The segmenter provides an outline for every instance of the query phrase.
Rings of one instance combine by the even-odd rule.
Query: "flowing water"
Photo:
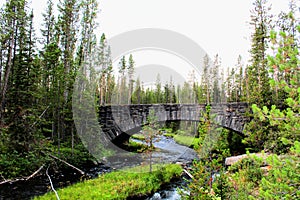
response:
[[[159,160],[163,160],[168,163],[173,162],[178,162],[186,166],[188,166],[195,159],[197,159],[197,153],[192,149],[176,143],[172,138],[166,137],[162,135],[158,142],[154,142],[154,146],[160,150],[153,153],[153,157]],[[188,179],[188,177],[183,177],[163,186],[160,191],[155,192],[154,194],[149,196],[141,199],[148,200],[179,200],[181,196],[178,191],[186,192],[184,188],[188,185],[184,179]],[[140,142],[142,141],[137,140],[133,141]]]
[[[45,173],[44,173],[27,181],[21,181],[10,184],[11,183],[0,185],[0,200],[13,199],[29,199],[34,196],[41,195],[51,190],[49,186],[49,181]],[[191,163],[191,162],[198,157],[195,151],[187,147],[177,144],[173,139],[161,136],[160,140],[153,145],[159,150],[154,152],[153,153],[153,161],[162,163],[172,163],[179,162],[184,165]],[[84,179],[94,178],[103,173],[108,173],[112,170],[109,165],[100,165],[87,167],[84,170],[87,175],[83,177],[77,172],[73,170],[58,171],[48,170],[55,188],[65,187]],[[177,191],[178,189],[183,189],[186,182],[181,178],[163,186],[160,191],[156,192],[151,196],[145,197],[140,199],[153,200],[158,200],[162,199],[167,200],[176,200],[181,198]],[[124,160],[128,161],[127,157],[117,163],[109,163],[115,166],[119,166],[116,168],[126,167],[130,167],[134,165],[138,165],[146,159],[142,156],[134,155],[135,158],[134,162],[124,162]]]

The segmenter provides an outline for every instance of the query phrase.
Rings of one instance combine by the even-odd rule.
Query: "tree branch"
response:
[[[185,169],[182,170],[191,178],[194,179],[194,177]]]
[[[47,107],[39,117],[40,120],[43,115],[44,115],[47,110],[48,110],[49,106],[47,106]],[[31,126],[31,129],[37,122],[36,120]]]
[[[25,179],[26,181],[30,179],[40,172],[44,166],[43,164],[39,169]]]
[[[83,176],[85,173],[85,172],[76,167],[69,163],[53,155],[45,153],[46,152],[42,152],[47,155],[48,155],[52,158],[56,159],[62,162],[72,168],[76,170],[82,174]]]
[[[51,180],[51,178],[48,173],[49,165],[46,171],[46,174],[50,182],[51,188],[55,194],[57,199],[60,200],[59,196],[57,192],[53,186],[53,184]]]
[[[39,169],[34,172],[34,173],[27,177],[18,178],[14,179],[6,179],[1,175],[4,180],[5,181],[0,182],[0,185],[7,183],[14,183],[20,181],[27,181],[32,178],[40,172],[44,166],[43,164]]]

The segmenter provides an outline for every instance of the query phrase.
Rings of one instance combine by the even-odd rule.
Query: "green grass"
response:
[[[164,136],[173,138],[176,134],[172,133],[165,133]]]
[[[174,139],[176,143],[189,147],[196,149],[200,148],[199,147],[199,138],[196,138],[192,136],[184,135],[184,133],[182,132],[177,133],[177,134],[172,132],[168,132],[164,134],[164,136],[173,138]]]
[[[197,149],[199,147],[198,142],[199,144],[199,138],[196,138],[192,136],[190,136],[180,135],[178,134],[173,137],[176,143],[177,142],[179,144]]]
[[[130,139],[128,145],[128,150],[132,152],[140,153],[145,151],[149,149],[149,147],[145,144],[141,144],[143,143],[136,142]]]
[[[145,140],[145,136],[142,134],[135,134],[130,137],[133,139],[135,139],[144,141]]]
[[[161,185],[170,181],[174,177],[178,176],[182,173],[182,169],[179,165],[171,164],[163,166],[154,166],[154,170],[159,168],[161,170],[156,170],[151,173],[135,173],[142,171],[147,171],[147,167],[136,167],[127,169],[124,171],[117,171],[105,174],[96,179],[89,180],[75,184],[71,186],[57,190],[61,200],[78,199],[125,199],[132,196],[142,196],[153,192],[159,189]],[[40,200],[56,199],[55,194],[51,192],[41,196],[34,198]]]

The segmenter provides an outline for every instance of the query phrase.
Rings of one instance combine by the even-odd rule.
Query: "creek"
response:
[[[192,149],[182,145],[176,143],[172,138],[161,136],[157,142],[154,142],[154,146],[159,150],[153,153],[153,157],[159,160],[163,160],[169,163],[171,162],[180,163],[186,167],[192,164],[192,160],[197,159],[197,153]],[[190,178],[183,175],[182,177],[171,182],[161,187],[159,191],[155,192],[155,193],[140,199],[147,200],[177,200],[181,199],[178,190],[182,190],[184,193],[184,189],[187,185],[187,182],[184,180]],[[133,140],[137,142],[142,142],[137,140]]]
[[[114,168],[131,167],[142,162],[145,158],[138,154],[140,156],[135,156],[135,162],[120,162],[110,163],[109,161],[107,165],[100,164],[87,166],[83,169],[86,173],[85,177],[73,170],[56,171],[50,170],[49,171],[53,184],[56,189],[68,186],[84,179],[94,178],[103,173],[109,173],[112,169],[110,165],[114,166]],[[30,199],[35,196],[44,194],[50,190],[49,178],[44,173],[27,181],[20,181],[10,184],[11,183],[4,184],[0,186],[0,200],[13,199]],[[191,164],[192,160],[197,158],[196,152],[192,149],[178,144],[171,138],[163,136],[153,145],[159,150],[152,153],[153,161],[161,163],[173,163],[178,162],[186,166]],[[182,178],[175,180],[168,184],[162,186],[161,190],[148,196],[139,199],[156,200],[164,199],[167,200],[173,200],[180,199],[180,196],[177,191],[177,188],[183,188],[186,183],[183,176]],[[134,140],[138,143],[142,141]]]

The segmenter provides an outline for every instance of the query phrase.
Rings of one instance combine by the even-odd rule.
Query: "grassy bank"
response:
[[[196,149],[199,147],[199,138],[196,138],[192,136],[176,135],[173,137],[175,141],[179,144],[190,147]]]
[[[180,176],[182,169],[179,165],[170,164],[163,166],[155,166],[160,169],[155,171],[151,173],[146,172],[147,168],[136,167],[128,169],[125,171],[117,171],[105,174],[100,176],[99,178],[78,183],[66,188],[59,189],[57,192],[61,200],[66,199],[66,200],[71,199],[125,199],[131,196],[142,196],[153,192],[159,189],[161,185],[170,181],[173,177]],[[52,199],[56,200],[55,193],[51,192],[41,196],[34,198],[40,200]]]
[[[176,134],[178,135],[174,135],[173,138],[174,139],[176,143],[186,146],[196,149],[199,147],[199,138],[196,138],[192,136],[180,135]]]
[[[130,137],[133,139],[135,139],[143,141],[145,140],[145,135],[141,134],[135,134]]]

